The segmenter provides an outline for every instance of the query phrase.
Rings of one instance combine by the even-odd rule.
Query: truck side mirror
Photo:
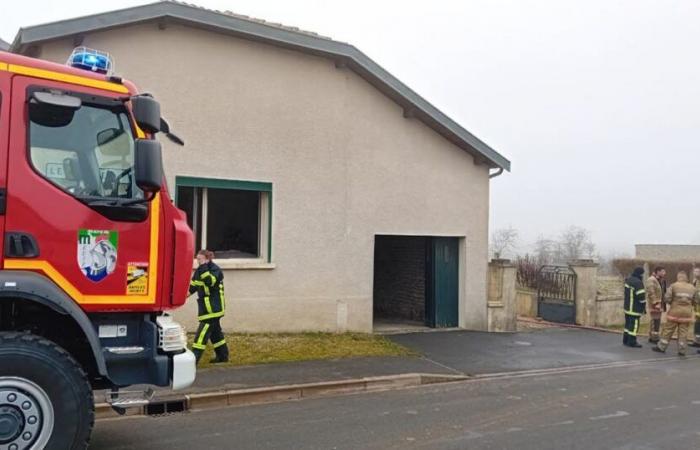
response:
[[[163,175],[161,143],[155,140],[141,139],[135,139],[135,146],[134,175],[136,184],[140,189],[146,193],[155,193],[161,190]]]
[[[154,98],[147,94],[142,94],[131,97],[132,111],[137,125],[144,131],[151,134],[154,134],[160,131],[161,121],[160,104]]]

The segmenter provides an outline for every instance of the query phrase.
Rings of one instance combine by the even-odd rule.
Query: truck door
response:
[[[9,136],[10,119],[9,115],[10,107],[10,78],[8,73],[0,70],[0,236],[4,235],[7,186],[7,148]],[[3,260],[3,252],[0,252],[0,268]],[[6,63],[0,62],[0,66]]]
[[[50,278],[88,311],[118,309],[156,309],[160,304],[156,283],[159,245],[160,196],[149,202],[145,201],[143,192],[135,185],[133,173],[135,131],[127,109],[119,98],[122,94],[69,84],[20,76],[12,78],[12,118],[8,165],[8,197],[5,234],[5,268],[35,270]]]

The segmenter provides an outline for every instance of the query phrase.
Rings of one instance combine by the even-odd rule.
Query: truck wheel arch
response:
[[[92,350],[97,370],[100,375],[107,377],[108,373],[99,338],[89,318],[76,302],[54,283],[46,277],[38,273],[26,271],[0,270],[0,302],[5,298],[20,299],[35,302],[47,307],[60,314],[70,316],[76,323],[82,331]]]

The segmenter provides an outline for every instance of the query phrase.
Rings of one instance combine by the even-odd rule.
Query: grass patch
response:
[[[337,334],[333,333],[301,333],[297,334],[227,334],[227,340],[230,352],[230,361],[229,366],[236,366],[301,361],[361,357],[392,356],[416,356],[416,353],[379,335],[356,333]],[[214,357],[213,349],[208,347],[200,362],[199,368],[210,367],[209,360]],[[190,349],[194,336],[190,334],[189,339]],[[217,366],[226,366],[222,364]]]

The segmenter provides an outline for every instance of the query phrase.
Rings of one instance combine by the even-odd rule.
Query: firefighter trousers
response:
[[[678,337],[678,351],[679,355],[685,355],[687,344],[687,337],[689,326],[689,322],[677,322],[667,321],[663,326],[661,333],[661,337],[658,346],[661,350],[665,351],[668,346],[673,335],[677,329]]]
[[[661,315],[659,312],[658,314],[653,313],[650,314],[649,333],[649,342],[655,343],[659,341],[660,337],[661,319]]]
[[[192,347],[198,363],[206,347],[208,342],[211,342],[216,354],[217,359],[221,361],[228,360],[229,352],[225,337],[220,324],[220,318],[209,319],[201,320],[198,327]]]
[[[625,325],[623,337],[623,344],[626,345],[632,345],[632,346],[637,344],[637,336],[641,317],[639,316],[629,314],[625,314]]]

